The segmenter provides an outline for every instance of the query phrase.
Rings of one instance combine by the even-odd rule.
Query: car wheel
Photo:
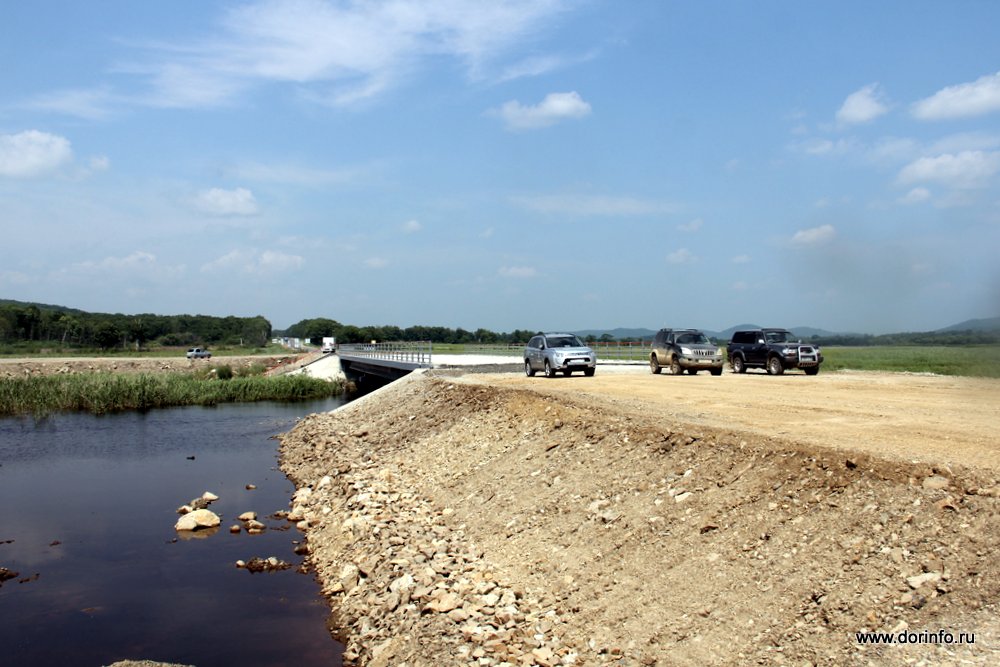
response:
[[[546,378],[554,378],[556,374],[554,369],[551,366],[550,362],[546,358],[544,365],[544,373]]]
[[[779,357],[773,356],[768,359],[767,366],[767,372],[772,375],[782,375],[784,371],[784,368],[781,361]]]
[[[741,374],[746,372],[746,367],[743,358],[740,356],[734,356],[731,361],[733,372],[736,373]]]
[[[811,367],[807,367],[803,369],[806,374],[809,375],[817,375],[819,371],[819,366],[815,366]]]
[[[651,373],[656,374],[660,374],[662,369],[658,362],[658,360],[655,353],[650,355],[650,367]]]
[[[678,360],[674,357],[671,361],[669,369],[671,375],[678,375],[682,374],[683,370]]]
[[[584,372],[585,376],[590,377],[594,376],[595,374],[596,369],[594,368],[586,368]]]
[[[524,363],[524,367],[525,373],[527,377],[533,377],[535,374],[535,370],[531,366],[530,362],[526,359]]]

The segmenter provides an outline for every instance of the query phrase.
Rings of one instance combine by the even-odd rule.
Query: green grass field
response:
[[[824,358],[823,371],[848,370],[859,370],[928,373],[947,375],[1000,378],[1000,346],[880,346],[876,347],[822,347]]]

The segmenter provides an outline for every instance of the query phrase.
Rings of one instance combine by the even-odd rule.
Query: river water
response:
[[[108,415],[60,414],[43,419],[11,418],[0,420],[0,566],[20,573],[0,586],[0,665],[96,667],[124,659],[147,659],[207,667],[293,665],[304,667],[341,665],[342,646],[331,638],[327,626],[329,611],[313,576],[294,569],[259,574],[235,568],[235,560],[274,556],[298,566],[303,560],[292,551],[302,535],[286,522],[270,516],[287,508],[294,487],[277,467],[277,442],[272,436],[287,431],[305,414],[337,408],[341,399],[317,402],[236,404]],[[220,497],[209,508],[223,518],[220,530],[197,539],[180,539],[174,529],[177,508],[208,490]],[[228,529],[245,511],[255,511],[268,528],[262,535],[231,534]]]

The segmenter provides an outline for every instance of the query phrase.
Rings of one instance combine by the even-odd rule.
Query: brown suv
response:
[[[725,357],[721,350],[706,337],[701,331],[693,329],[670,329],[664,328],[657,333],[652,343],[649,361],[651,372],[658,375],[664,367],[673,375],[679,375],[684,371],[692,375],[701,370],[707,370],[713,375],[722,375]]]

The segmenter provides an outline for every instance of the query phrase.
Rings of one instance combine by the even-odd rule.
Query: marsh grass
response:
[[[0,416],[31,414],[38,416],[61,411],[83,411],[95,414],[188,405],[212,405],[231,402],[247,402],[268,400],[291,401],[325,398],[343,393],[343,385],[301,375],[268,377],[259,375],[236,377],[230,379],[202,378],[183,373],[130,374],[89,373],[85,374],[18,378],[0,378]]]

